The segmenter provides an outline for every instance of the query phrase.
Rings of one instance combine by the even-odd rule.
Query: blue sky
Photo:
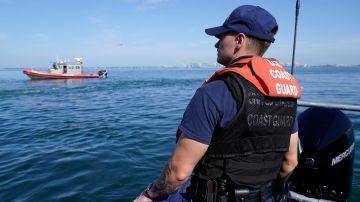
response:
[[[0,0],[0,67],[46,67],[57,58],[66,58],[83,57],[86,66],[145,66],[178,65],[197,63],[208,63],[212,64],[216,62],[215,38],[208,36],[203,32],[205,28],[221,25],[233,9],[240,5],[249,4],[258,5],[266,9],[274,15],[279,25],[279,31],[275,42],[266,55],[268,57],[274,57],[285,63],[291,62],[296,0],[156,0],[5,0]],[[304,64],[360,64],[360,0],[301,0],[301,6],[298,27],[296,58],[296,62]]]

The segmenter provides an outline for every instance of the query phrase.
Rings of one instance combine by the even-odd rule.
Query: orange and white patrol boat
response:
[[[76,63],[71,63],[63,61],[58,61],[53,63],[52,67],[50,68],[48,72],[43,72],[30,69],[25,69],[24,68],[23,73],[28,76],[32,79],[38,80],[41,79],[71,79],[92,78],[106,78],[107,76],[107,71],[105,70],[101,70],[96,73],[92,73],[88,74],[83,73],[83,63],[82,58],[75,58]]]

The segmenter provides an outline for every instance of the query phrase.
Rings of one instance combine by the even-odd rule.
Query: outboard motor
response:
[[[107,71],[105,70],[100,70],[99,72],[98,70],[98,75],[102,78],[107,78]]]
[[[348,117],[339,110],[335,109],[321,108],[310,108],[299,115],[298,119],[300,146],[300,155],[298,164],[290,180],[290,191],[289,195],[290,201],[346,201],[350,194],[352,182],[354,154],[355,150],[354,134],[352,124]]]

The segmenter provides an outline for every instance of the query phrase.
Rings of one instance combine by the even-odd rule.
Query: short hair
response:
[[[265,40],[261,40],[254,37],[248,36],[247,34],[248,39],[249,39],[247,43],[248,48],[255,52],[255,54],[260,55],[258,56],[263,56],[264,54],[267,50],[271,44],[271,42]],[[275,36],[278,30],[278,27],[275,27],[270,33],[270,35]]]

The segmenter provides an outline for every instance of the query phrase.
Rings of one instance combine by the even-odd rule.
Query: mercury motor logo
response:
[[[332,166],[333,166],[340,162],[351,154],[354,149],[354,144],[356,143],[353,143],[349,148],[334,158],[332,160]]]

